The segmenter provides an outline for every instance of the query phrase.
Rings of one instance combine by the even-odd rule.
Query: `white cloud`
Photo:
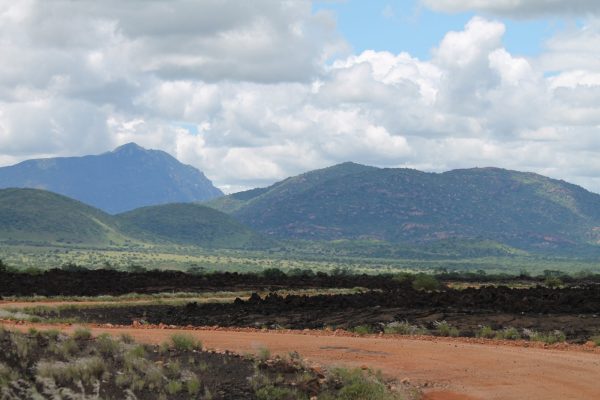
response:
[[[226,191],[265,185],[297,173],[347,160],[382,166],[406,166],[438,171],[454,168],[491,165],[539,172],[586,185],[600,192],[600,165],[595,154],[600,148],[600,64],[597,53],[600,24],[592,18],[583,27],[561,33],[548,42],[546,51],[537,58],[516,57],[503,47],[504,24],[476,16],[460,31],[448,32],[432,53],[431,60],[419,60],[409,54],[370,50],[329,59],[333,51],[343,49],[330,15],[312,14],[309,2],[267,1],[232,3],[218,1],[126,2],[64,1],[60,0],[9,2],[0,0],[0,59],[12,61],[0,63],[0,162],[4,165],[30,157],[98,153],[132,140],[146,147],[163,149],[202,170]]]
[[[500,16],[506,16],[520,18],[525,18],[551,14],[560,15],[570,14],[573,15],[584,15],[596,13],[600,13],[600,3],[596,0],[421,0],[422,3],[434,10],[446,12],[462,12],[469,11],[482,12]]]

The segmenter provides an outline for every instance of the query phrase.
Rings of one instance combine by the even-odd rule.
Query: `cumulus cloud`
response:
[[[600,193],[600,165],[596,156],[600,143],[597,132],[600,125],[600,66],[597,55],[600,26],[593,18],[583,27],[563,32],[550,40],[544,53],[533,59],[513,55],[501,44],[506,28],[501,22],[474,16],[461,31],[448,32],[426,61],[407,54],[370,50],[350,55],[338,35],[331,15],[312,12],[309,2],[279,1],[236,2],[220,1],[96,1],[28,0],[13,2],[0,0],[0,59],[9,61],[0,63],[0,164],[5,165],[31,157],[99,153],[133,140],[146,147],[162,149],[203,170],[219,186],[229,192],[269,184],[287,176],[349,160],[380,166],[406,166],[432,171],[488,165],[539,172],[578,183]]]
[[[420,0],[423,4],[436,11],[449,12],[453,13],[458,12],[472,11],[486,13],[494,15],[518,18],[527,18],[545,15],[581,15],[596,14],[600,13],[600,3],[595,0]]]

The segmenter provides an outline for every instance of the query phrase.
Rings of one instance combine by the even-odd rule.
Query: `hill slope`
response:
[[[131,143],[104,154],[80,157],[54,158],[25,161],[13,166],[0,168],[0,188],[18,187],[43,189],[62,194],[111,213],[123,212],[144,206],[176,202],[188,202],[211,199],[222,195],[221,191],[213,186],[203,173],[193,167],[181,163],[165,152],[154,150],[146,150],[135,144]]]
[[[18,243],[53,244],[87,246],[119,246],[127,243],[150,244],[175,244],[214,248],[262,248],[269,246],[272,242],[242,225],[230,216],[210,208],[194,204],[173,204],[145,207],[114,216],[70,198],[50,192],[36,189],[0,189],[0,243]]]
[[[123,231],[129,235],[144,241],[159,242],[217,248],[252,248],[263,247],[270,242],[263,238],[228,215],[210,208],[195,204],[182,203],[145,207],[122,214],[116,216]]]
[[[31,189],[2,189],[0,193],[0,240],[9,240],[38,242],[107,245],[112,241],[116,243],[122,242],[127,239],[118,231],[113,217],[99,210],[67,197],[46,191]]]
[[[571,246],[585,244],[598,245],[600,238],[600,196],[575,185],[534,174],[493,168],[481,168],[458,170],[437,174],[408,169],[382,169],[347,163],[291,178],[267,188],[230,195],[206,204],[229,212],[239,220],[251,227],[278,238],[323,239],[374,239],[400,243],[414,243],[445,239],[479,239],[492,240],[524,248]]]

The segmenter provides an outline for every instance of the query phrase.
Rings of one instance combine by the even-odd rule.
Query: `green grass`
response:
[[[435,327],[435,334],[439,336],[448,337],[457,337],[460,335],[460,331],[455,327],[450,325],[448,322],[444,321],[437,321],[434,323]]]
[[[202,348],[202,343],[189,334],[175,334],[171,336],[171,343],[174,349],[178,351],[182,351],[201,350]]]

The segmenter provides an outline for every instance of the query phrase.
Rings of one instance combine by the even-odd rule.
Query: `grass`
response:
[[[351,331],[359,335],[364,335],[371,334],[374,332],[372,327],[368,325],[359,325],[354,327],[353,327]]]
[[[532,341],[542,342],[548,344],[552,344],[564,342],[566,341],[566,336],[563,332],[559,330],[555,330],[551,332],[539,332],[531,330],[524,330],[524,334]]]
[[[455,327],[450,325],[448,322],[444,321],[436,321],[435,323],[434,321],[435,330],[435,334],[439,336],[448,337],[457,337],[460,335],[460,331]]]
[[[328,394],[318,398],[321,400],[362,400],[366,399],[373,400],[399,400],[401,397],[397,394],[389,391],[380,374],[376,374],[371,371],[363,371],[359,369],[351,369],[337,368],[332,371],[333,378],[340,383],[342,387],[336,395]]]
[[[384,329],[384,333],[387,334],[412,335],[426,335],[430,332],[426,328],[419,326],[410,324],[406,321],[402,322],[396,321],[385,325]]]
[[[174,349],[178,351],[182,351],[201,350],[202,348],[202,343],[189,334],[175,334],[171,336],[171,342]]]

